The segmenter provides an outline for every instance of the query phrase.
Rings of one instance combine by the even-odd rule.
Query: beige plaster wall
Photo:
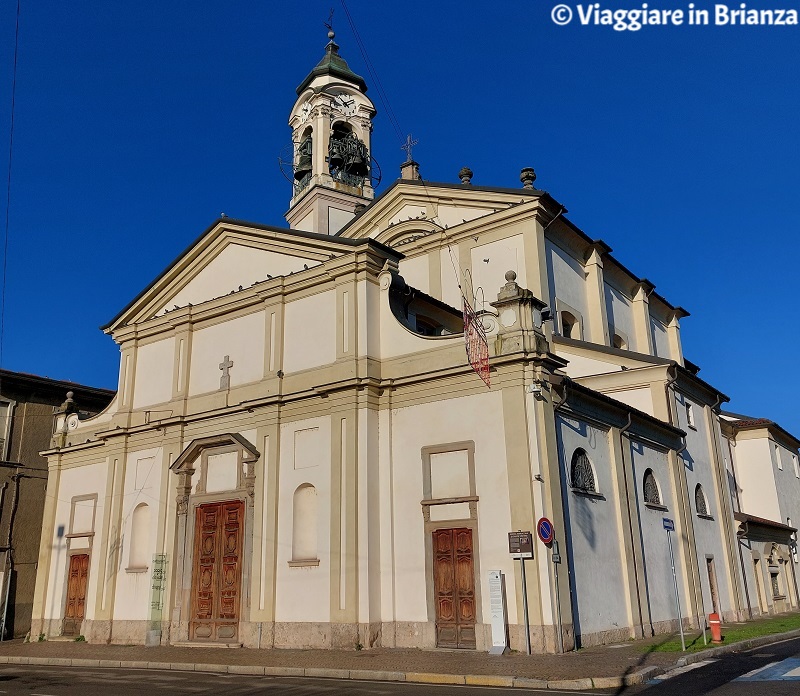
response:
[[[174,364],[175,341],[174,337],[143,345],[138,348],[136,366],[136,378],[134,382],[133,407],[136,409],[169,401],[172,395],[172,389],[174,378]]]
[[[770,440],[766,438],[737,440],[734,452],[736,463],[737,480],[741,489],[740,498],[743,512],[774,521],[781,521],[781,512],[776,489]]]
[[[107,531],[103,527],[103,519],[106,502],[105,495],[108,464],[105,461],[67,469],[61,473],[57,490],[47,492],[57,498],[52,538],[52,556],[44,614],[45,618],[61,619],[64,615],[65,595],[70,549],[87,548],[102,549]],[[90,540],[85,537],[79,540],[68,539],[66,535],[70,532],[73,496],[97,495],[93,527],[95,536]],[[90,600],[96,596],[99,579],[100,553],[90,551],[90,562],[85,619],[94,619],[94,602]],[[65,536],[59,540],[57,530],[63,524]],[[90,502],[81,502],[84,507]],[[108,571],[115,572],[116,568]]]
[[[218,367],[227,354],[235,365],[230,369],[231,387],[258,381],[264,373],[265,329],[265,312],[259,311],[194,331],[192,340],[189,385],[189,396],[220,390],[222,372]]]
[[[337,318],[335,291],[325,291],[286,304],[284,316],[284,332],[283,371],[289,373],[321,366],[334,362],[336,358],[336,326]]]
[[[502,396],[500,392],[486,392],[477,395],[432,402],[397,409],[391,416],[392,441],[388,449],[381,445],[383,456],[382,469],[387,470],[392,486],[394,557],[391,583],[385,584],[387,595],[383,603],[385,609],[392,608],[394,615],[382,616],[383,621],[424,622],[429,619],[425,587],[428,582],[425,561],[426,533],[422,514],[423,482],[422,448],[465,441],[475,441],[475,479],[478,502],[478,532],[473,542],[476,549],[475,566],[482,603],[480,609],[484,622],[490,617],[487,570],[501,570],[510,578],[514,577],[513,563],[507,552],[507,532],[511,529]],[[508,600],[509,622],[517,622],[518,616],[514,593],[510,590]],[[450,526],[445,514],[440,526]],[[451,526],[462,526],[454,521]]]
[[[320,417],[283,424],[280,429],[279,491],[278,498],[278,539],[276,579],[276,607],[275,616],[277,622],[329,622],[331,613],[330,598],[330,580],[331,564],[330,553],[332,441],[330,417]],[[311,484],[316,488],[317,508],[317,536],[318,564],[291,566],[292,557],[293,501],[295,492],[302,484]]]
[[[485,309],[489,309],[488,303],[496,300],[499,289],[506,283],[505,273],[510,270],[515,272],[520,283],[527,277],[522,234],[516,234],[499,240],[473,247],[470,252],[473,287],[478,302],[482,297],[487,305]],[[478,292],[479,287],[483,291],[482,295]]]
[[[134,511],[139,504],[148,504],[149,518],[148,532],[146,542],[148,560],[156,552],[158,519],[163,513],[160,502],[164,496],[161,489],[162,469],[165,465],[163,448],[158,447],[140,450],[128,453],[125,470],[124,493],[122,505],[122,534],[120,542],[120,564],[115,570],[117,574],[114,609],[114,620],[145,620],[149,619],[151,561],[145,571],[131,563],[132,519]]]

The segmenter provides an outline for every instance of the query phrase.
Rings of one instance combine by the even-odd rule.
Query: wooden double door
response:
[[[433,573],[436,616],[436,625],[437,647],[475,649],[476,645],[475,625],[476,621],[476,604],[472,530],[467,528],[453,528],[433,531]]]
[[[62,633],[69,636],[80,634],[81,625],[85,616],[85,608],[89,567],[89,554],[74,554],[69,557],[69,566],[67,586],[67,596],[65,609],[64,622]]]
[[[217,642],[231,642],[237,639],[240,616],[241,588],[242,541],[244,529],[244,503],[239,500],[199,505],[196,510],[195,538],[191,598],[190,640]]]

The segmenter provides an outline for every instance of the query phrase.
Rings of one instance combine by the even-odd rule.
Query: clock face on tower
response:
[[[333,108],[346,116],[353,116],[356,112],[357,108],[356,103],[354,98],[345,93],[333,94]]]

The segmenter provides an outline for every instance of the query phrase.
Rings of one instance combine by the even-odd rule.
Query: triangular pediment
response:
[[[270,279],[303,271],[348,251],[353,241],[292,230],[259,226],[226,219],[217,222],[209,228],[154,281],[103,329],[111,333],[119,327],[143,322],[179,308],[192,307],[247,289]]]
[[[519,190],[431,183],[414,180],[398,180],[339,233],[344,238],[371,238],[393,248],[420,233],[441,232],[509,209],[521,203],[535,200],[544,192],[523,189]]]

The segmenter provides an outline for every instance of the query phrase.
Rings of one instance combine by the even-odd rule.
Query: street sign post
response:
[[[508,532],[509,548],[509,552],[513,558],[519,559],[521,564],[521,572],[523,603],[524,622],[525,628],[526,650],[527,654],[531,655],[530,631],[529,617],[527,595],[525,560],[528,558],[533,558],[533,546],[532,533],[529,531]]]
[[[555,539],[555,528],[552,522],[546,517],[542,517],[538,520],[536,528],[538,536],[541,542],[552,549],[551,560],[553,564],[555,589],[556,609],[557,613],[559,652],[564,653],[560,595],[558,577],[558,567],[562,560],[561,556],[559,552],[558,543]]]
[[[680,604],[678,584],[675,567],[674,556],[671,539],[672,533],[675,529],[674,520],[665,517],[662,518],[663,526],[667,534],[670,559],[674,585],[676,608],[681,639],[682,651],[686,650],[684,633],[683,629]]]
[[[554,528],[552,523],[547,517],[541,517],[537,524],[537,533],[541,541],[546,545],[551,544],[555,536]]]

